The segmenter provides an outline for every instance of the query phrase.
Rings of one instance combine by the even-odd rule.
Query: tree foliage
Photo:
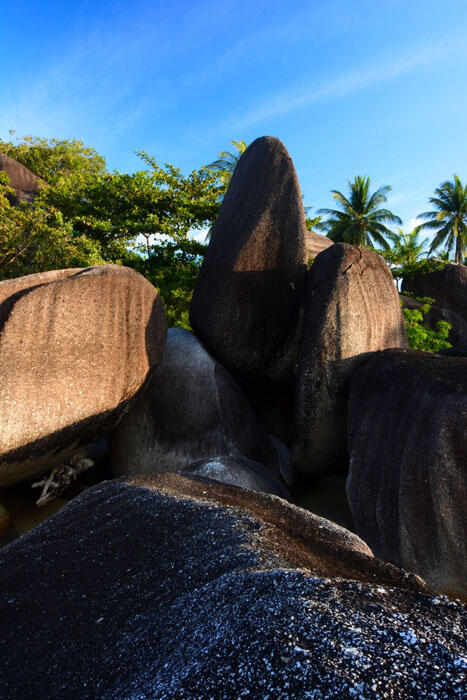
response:
[[[195,230],[209,227],[216,218],[226,186],[217,172],[204,167],[186,176],[172,165],[159,166],[155,159],[143,152],[139,154],[146,168],[132,174],[106,171],[104,159],[79,141],[62,141],[27,137],[16,145],[0,141],[0,150],[21,162],[50,183],[50,187],[42,188],[32,204],[22,203],[16,207],[11,206],[8,196],[13,194],[6,173],[1,173],[0,205],[1,209],[0,276],[4,278],[19,276],[33,272],[68,267],[78,267],[109,262],[125,264],[138,270],[157,286],[164,300],[170,324],[188,327],[188,305],[206,246],[189,237]]]
[[[417,227],[410,232],[406,233],[400,228],[395,232],[389,232],[388,237],[392,244],[392,246],[386,249],[373,249],[383,257],[387,263],[398,285],[402,278],[411,278],[418,274],[427,274],[436,270],[441,269],[445,266],[446,262],[438,259],[426,258],[426,247],[428,240],[419,241],[419,228]]]
[[[44,208],[39,200],[32,203],[22,202],[17,206],[12,206],[11,201],[12,190],[7,182],[8,176],[1,171],[0,176],[0,279],[13,278],[40,271],[72,267],[79,267],[104,263],[97,243],[83,235],[76,235],[70,222],[65,219],[61,211],[53,207]]]
[[[436,329],[430,328],[426,321],[426,316],[434,302],[434,299],[427,297],[412,297],[423,304],[419,309],[411,309],[403,308],[403,313],[406,325],[409,344],[411,348],[435,353],[453,346],[447,340],[451,328],[451,324],[441,320],[437,322]]]
[[[16,142],[0,140],[0,153],[9,156],[26,166],[35,174],[50,184],[54,184],[61,178],[79,174],[96,176],[106,172],[106,160],[92,148],[86,147],[81,140],[68,140],[48,139],[30,136],[26,136],[22,139],[16,138]],[[10,133],[13,137],[15,133],[12,129]]]
[[[230,142],[236,149],[236,153],[232,153],[228,151],[223,151],[218,154],[219,158],[215,161],[207,166],[205,167],[218,171],[220,177],[224,185],[228,186],[240,158],[247,148],[247,143],[243,140],[237,141],[233,140]]]
[[[386,222],[401,225],[402,220],[387,209],[380,208],[381,204],[387,201],[387,193],[391,190],[390,186],[383,186],[373,193],[370,193],[370,177],[356,176],[353,181],[348,181],[350,192],[348,198],[337,190],[331,190],[334,197],[341,209],[319,209],[317,214],[328,216],[326,220],[319,222],[315,227],[326,232],[329,238],[335,242],[343,242],[361,246],[371,246],[376,244],[385,249],[390,249],[385,237],[389,236],[392,232],[385,226]]]
[[[434,205],[435,210],[422,213],[419,218],[427,220],[418,227],[419,231],[425,229],[436,233],[430,248],[430,253],[438,249],[441,245],[445,244],[447,253],[451,254],[454,249],[454,261],[461,264],[467,253],[467,186],[463,186],[458,176],[454,175],[453,180],[443,182],[435,191],[435,196],[429,199],[430,203]]]

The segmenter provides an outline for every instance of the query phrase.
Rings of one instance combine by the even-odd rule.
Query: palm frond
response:
[[[340,192],[336,190],[332,190],[331,192],[334,198],[335,199],[349,212],[354,213],[354,211],[352,203]]]
[[[386,250],[390,250],[390,246],[382,234],[374,230],[373,231],[369,233],[369,238],[372,239],[380,245],[380,246]],[[371,240],[368,242],[371,243]]]
[[[383,186],[373,193],[368,201],[367,207],[370,212],[374,208],[378,205],[388,200],[386,195],[392,188],[388,184],[387,186]]]
[[[398,225],[402,225],[402,220],[397,216],[393,214],[390,210],[384,209],[379,209],[372,215],[376,221],[387,221]]]
[[[438,231],[430,246],[429,253],[431,254],[437,248],[442,244],[445,243],[449,253],[453,246],[453,236],[449,234],[453,232],[449,222],[445,226]]]

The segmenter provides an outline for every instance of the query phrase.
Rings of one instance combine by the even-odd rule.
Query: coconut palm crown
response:
[[[463,186],[458,176],[454,175],[453,180],[442,183],[435,191],[435,196],[429,199],[430,203],[434,205],[436,210],[422,213],[418,217],[427,221],[418,227],[418,230],[426,230],[435,231],[436,234],[431,244],[429,252],[431,253],[445,243],[447,253],[451,254],[453,247],[455,252],[455,262],[462,263],[464,257],[467,253],[467,186]]]
[[[233,140],[230,142],[237,150],[237,154],[225,151],[219,153],[219,159],[205,167],[220,171],[221,180],[227,185],[229,184],[235,169],[241,156],[247,148],[247,143],[243,140],[237,141]]]
[[[376,244],[386,249],[390,248],[384,236],[389,236],[393,233],[383,223],[402,224],[402,220],[387,209],[378,206],[387,201],[387,193],[391,190],[391,186],[383,186],[370,195],[370,177],[356,176],[353,181],[348,181],[350,193],[348,198],[336,190],[332,190],[332,195],[341,207],[340,209],[321,209],[316,213],[326,215],[327,219],[319,223],[316,227],[326,232],[328,237],[335,242],[343,242],[361,246],[371,246]]]

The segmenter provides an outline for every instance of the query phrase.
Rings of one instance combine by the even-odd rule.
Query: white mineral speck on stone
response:
[[[411,629],[406,629],[408,630],[399,632],[400,637],[407,643],[411,645],[415,645],[418,641],[417,637]]]

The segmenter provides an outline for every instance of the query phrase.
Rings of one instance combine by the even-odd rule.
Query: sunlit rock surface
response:
[[[294,465],[307,478],[320,478],[347,463],[347,434],[346,419],[348,382],[354,371],[371,352],[382,348],[407,346],[407,335],[398,295],[391,273],[381,256],[369,250],[338,242],[318,255],[309,272],[304,315],[304,329],[300,347],[295,423],[292,439],[292,453]]]
[[[81,446],[88,444],[114,427],[162,356],[166,339],[166,323],[164,307],[156,289],[136,271],[116,265],[46,272],[0,283],[0,488],[16,483],[55,466]]]

